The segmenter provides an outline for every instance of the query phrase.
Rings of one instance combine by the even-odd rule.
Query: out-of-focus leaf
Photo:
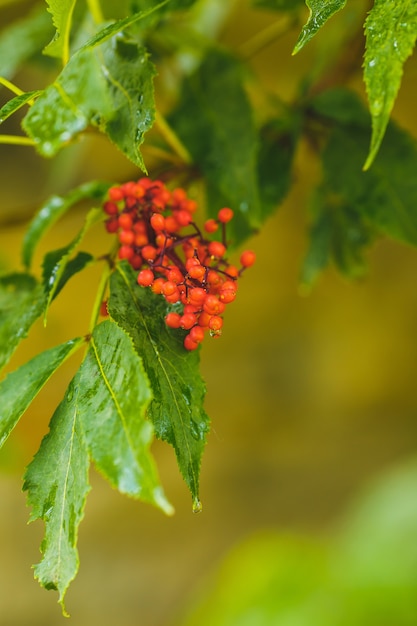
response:
[[[154,425],[157,437],[166,441],[174,447],[179,467],[193,498],[194,510],[200,510],[199,489],[199,479],[201,460],[209,424],[203,405],[205,387],[199,372],[199,360],[198,351],[188,352],[183,346],[183,332],[168,330],[164,320],[167,309],[164,299],[137,285],[133,270],[125,262],[118,265],[110,280],[110,296],[108,307],[110,315],[132,338],[135,349],[142,360],[153,391],[153,399],[148,410],[148,414]]]
[[[36,98],[42,91],[31,91],[17,96],[8,101],[4,106],[0,108],[0,124],[2,123],[13,114],[34,98]]]
[[[56,31],[53,40],[44,48],[44,53],[57,58],[61,59],[64,65],[68,61],[69,49],[69,42],[73,11],[77,0],[46,0],[48,5],[48,11],[52,14],[52,18]]]
[[[91,263],[94,261],[94,257],[91,254],[81,251],[76,254],[77,255],[65,264],[64,270],[61,276],[57,286],[54,292],[53,297],[55,299],[66,284],[73,276],[81,271]]]
[[[302,29],[294,48],[293,53],[294,54],[298,53],[313,37],[320,29],[324,25],[326,21],[345,6],[347,0],[304,0],[310,12],[307,22]]]
[[[417,246],[417,215],[415,208],[417,201],[417,181],[414,173],[417,160],[417,146],[414,140],[392,123],[388,126],[386,139],[370,172],[363,172],[360,167],[367,150],[366,128],[367,118],[365,109],[355,95],[343,90],[321,94],[312,103],[313,110],[322,118],[322,122],[328,133],[328,138],[323,151],[323,180],[319,192],[315,224],[312,231],[312,247],[307,258],[308,264],[304,270],[304,277],[315,276],[320,266],[331,256],[343,271],[353,276],[363,271],[362,250],[378,235],[383,234]],[[362,115],[352,114],[362,109]]]
[[[258,160],[258,174],[262,219],[266,219],[277,207],[287,194],[291,184],[292,163],[299,135],[299,126],[298,119],[286,119],[278,118],[267,123],[260,131],[260,144]]]
[[[15,22],[2,31],[0,35],[0,75],[10,79],[21,66],[25,62],[39,53],[51,38],[53,34],[53,29],[50,18],[43,6],[36,8],[25,17]]]
[[[92,225],[102,219],[102,210],[98,208],[90,211],[87,216],[83,227],[75,238],[66,246],[60,249],[54,251],[48,252],[45,256],[43,264],[43,282],[46,295],[46,299],[44,311],[44,319],[46,320],[47,311],[58,290],[63,287],[63,280],[67,281],[70,277],[70,267],[74,274],[78,269],[78,263],[74,260],[72,266],[68,267],[70,262],[70,257],[83,238],[85,234]]]
[[[90,454],[99,469],[112,485],[121,492],[151,503],[168,513],[172,513],[172,507],[167,501],[159,482],[153,458],[149,449],[153,439],[153,428],[151,422],[146,419],[146,411],[152,397],[151,389],[140,358],[135,351],[131,340],[119,326],[110,321],[106,321],[95,328],[91,340],[90,347],[80,369],[79,376],[79,393],[83,401],[79,403],[79,412]]]
[[[403,72],[403,64],[411,54],[417,38],[417,3],[407,0],[399,0],[395,2],[388,0],[376,0],[365,22],[366,48],[364,63],[364,76],[372,119],[372,135],[370,149],[364,167],[365,171],[370,167],[381,144],[400,85]]]
[[[82,338],[77,338],[47,350],[38,355],[7,376],[0,384],[0,447],[2,446],[17,423],[30,404],[55,371],[85,342]]]
[[[26,337],[30,328],[34,322],[42,313],[45,303],[45,294],[41,285],[30,275],[23,273],[14,273],[0,277],[0,369],[7,363],[20,341]]]
[[[238,61],[226,53],[218,50],[211,50],[197,70],[183,85],[181,102],[171,117],[171,123],[206,178],[209,207],[209,211],[214,217],[222,206],[230,206],[235,212],[235,219],[230,224],[230,236],[236,246],[261,224],[261,216],[257,176],[257,137],[251,107],[244,89],[242,68]]]
[[[39,518],[45,522],[45,536],[41,544],[42,560],[35,567],[35,575],[41,585],[47,589],[56,589],[59,593],[59,600],[65,614],[64,597],[69,585],[76,575],[79,566],[77,547],[78,528],[84,513],[85,499],[89,490],[88,477],[89,460],[87,446],[79,415],[79,409],[84,400],[80,398],[78,376],[71,381],[64,398],[51,420],[49,432],[43,440],[39,450],[26,470],[23,489],[28,491],[28,503],[32,508],[30,522]]]
[[[105,182],[93,181],[81,185],[73,190],[65,196],[52,196],[41,208],[35,216],[29,226],[25,234],[22,247],[22,261],[27,268],[30,267],[35,249],[41,238],[57,220],[76,204],[83,200],[89,199],[102,201],[105,196],[110,184]]]

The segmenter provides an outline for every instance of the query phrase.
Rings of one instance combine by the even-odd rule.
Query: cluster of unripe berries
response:
[[[243,270],[255,263],[255,254],[248,250],[240,255],[240,268],[230,264],[225,257],[227,245],[226,238],[226,225],[234,216],[231,208],[221,208],[216,219],[206,220],[203,233],[192,219],[197,207],[196,202],[186,196],[186,192],[179,187],[171,191],[159,180],[153,181],[148,178],[142,178],[135,182],[131,182],[109,188],[108,198],[103,207],[108,217],[105,222],[108,233],[117,233],[120,244],[118,255],[120,259],[126,259],[134,269],[138,271],[137,281],[139,285],[150,288],[154,293],[162,294],[166,301],[172,305],[179,304],[164,317],[169,328],[180,328],[188,331],[184,339],[184,347],[189,350],[196,349],[207,333],[215,337],[220,336],[223,323],[222,315],[226,305],[236,299],[237,281]],[[221,240],[209,240],[207,236],[219,232]]]

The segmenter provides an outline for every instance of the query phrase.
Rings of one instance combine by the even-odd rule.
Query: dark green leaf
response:
[[[32,401],[52,375],[60,366],[71,355],[84,343],[84,339],[74,339],[45,351],[35,357],[7,376],[5,380],[0,383],[0,447],[2,446],[17,423]]]
[[[180,470],[192,494],[195,510],[199,510],[199,478],[201,459],[209,425],[207,416],[203,408],[205,387],[199,373],[199,357],[197,351],[187,352],[183,346],[183,332],[169,330],[165,325],[166,304],[164,300],[150,291],[137,285],[134,272],[126,263],[118,265],[110,280],[110,297],[108,307],[111,317],[131,336],[135,348],[142,360],[153,391],[153,399],[147,412],[154,425],[156,435],[174,447]]]
[[[310,14],[307,22],[302,29],[293,51],[293,55],[297,53],[307,44],[320,29],[330,17],[345,6],[347,0],[304,0],[308,8],[309,8]]]
[[[146,131],[152,126],[154,115],[153,82],[154,68],[143,48],[118,36],[113,40],[96,47],[86,45],[74,54],[54,83],[47,88],[34,104],[23,121],[23,128],[35,142],[38,150],[43,156],[51,157],[83,131],[90,125],[97,126],[102,132],[106,133],[125,155],[145,171],[145,167],[139,149]]]
[[[222,206],[230,206],[235,212],[235,219],[230,223],[233,243],[237,245],[260,225],[261,219],[257,175],[257,139],[251,107],[244,89],[242,67],[238,61],[226,53],[216,50],[212,50],[198,69],[183,85],[181,102],[171,118],[171,123],[206,178],[210,212],[214,217]]]
[[[260,131],[260,147],[258,159],[258,175],[261,204],[262,219],[266,219],[277,207],[285,197],[291,185],[292,179],[292,165],[299,134],[299,122],[295,117],[291,119],[278,119],[269,121]]]
[[[305,277],[313,276],[325,258],[332,256],[342,270],[353,276],[363,271],[362,250],[378,235],[383,234],[417,246],[417,181],[414,173],[417,160],[417,149],[416,142],[392,123],[388,127],[385,141],[370,172],[363,172],[360,167],[367,150],[366,128],[368,123],[365,109],[353,94],[342,90],[323,94],[313,101],[312,105],[328,134],[323,154],[323,181],[320,189],[316,223],[312,230],[313,240],[309,258],[315,261],[305,268]]]
[[[43,289],[32,276],[22,273],[15,273],[0,277],[0,369],[7,363],[20,341],[27,336],[28,331],[34,322],[42,313],[45,303],[45,295]]]
[[[0,124],[2,123],[13,114],[34,98],[38,96],[42,91],[31,91],[17,96],[7,102],[4,106],[0,108]]]
[[[61,276],[57,286],[54,292],[53,297],[55,299],[64,287],[69,280],[77,273],[81,271],[88,265],[94,261],[94,257],[90,254],[82,251],[77,253],[75,257],[71,259],[68,263],[65,263],[63,272]]]
[[[366,46],[364,65],[364,76],[372,119],[372,135],[370,149],[364,166],[364,170],[370,167],[381,144],[400,85],[403,71],[403,64],[411,54],[414,47],[417,35],[417,3],[407,0],[400,0],[396,2],[389,0],[375,0],[374,5],[365,22]]]
[[[10,79],[21,66],[26,61],[36,55],[46,44],[51,39],[53,32],[51,21],[43,5],[41,8],[37,7],[24,18],[15,22],[6,29],[0,34],[0,75]]]
[[[79,404],[79,411],[91,457],[109,482],[121,492],[151,503],[159,507],[167,513],[172,513],[172,507],[167,501],[160,485],[152,456],[149,449],[153,439],[153,428],[151,422],[146,419],[146,411],[152,397],[151,389],[140,358],[135,351],[130,338],[114,322],[106,321],[95,328],[89,350],[79,372],[79,390],[82,400]]]
[[[95,223],[102,219],[103,212],[100,208],[90,210],[87,216],[83,227],[75,238],[66,246],[60,249],[47,253],[44,259],[43,266],[43,280],[46,296],[46,301],[44,311],[44,316],[46,321],[47,311],[58,290],[62,288],[66,281],[74,272],[70,272],[79,265],[76,260],[73,260],[72,270],[68,268],[71,255],[82,240],[88,229]],[[67,278],[63,277],[65,272]]]
[[[45,523],[45,536],[41,546],[43,557],[40,563],[35,566],[35,575],[41,585],[47,589],[56,589],[59,593],[59,599],[65,614],[64,597],[70,583],[76,575],[79,563],[76,545],[79,525],[83,517],[86,497],[89,490],[88,479],[89,460],[87,446],[79,415],[79,405],[82,401],[79,396],[77,375],[71,382],[64,398],[51,420],[49,433],[43,440],[39,450],[25,472],[23,489],[28,491],[28,503],[32,508],[30,520],[43,519]]]
[[[43,205],[30,224],[25,234],[22,249],[22,261],[27,268],[30,267],[35,249],[40,239],[59,218],[66,213],[69,209],[82,200],[89,199],[102,201],[105,196],[110,184],[98,181],[93,181],[81,185],[73,190],[65,196],[53,196]]]
[[[44,50],[45,54],[61,59],[64,65],[68,61],[69,49],[69,42],[73,11],[77,0],[46,0],[48,5],[48,11],[52,14],[52,18],[56,31],[53,39]]]
[[[299,9],[300,6],[305,6],[304,0],[253,0],[253,6],[256,8],[262,8],[271,10],[284,11],[291,11]]]
[[[167,2],[163,3],[162,13],[178,10],[185,10],[191,8],[195,4],[197,0],[170,0]],[[149,10],[152,6],[154,4],[154,0],[132,0],[131,4],[135,12],[141,10]],[[162,5],[159,6],[162,7]]]

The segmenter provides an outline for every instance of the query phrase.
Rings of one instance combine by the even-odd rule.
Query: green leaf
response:
[[[64,65],[67,63],[69,56],[69,42],[73,11],[77,0],[46,0],[48,5],[48,11],[52,14],[52,18],[56,31],[54,38],[44,49],[44,53],[57,58],[61,59]]]
[[[209,211],[214,217],[222,206],[230,206],[235,212],[235,218],[230,225],[230,235],[236,245],[242,241],[260,225],[261,217],[257,176],[257,137],[251,107],[243,85],[243,72],[240,63],[228,54],[219,50],[211,50],[199,68],[183,85],[181,102],[170,120],[175,130],[206,178],[209,206]]]
[[[0,75],[10,79],[25,62],[38,54],[52,36],[53,30],[49,16],[42,5],[42,8],[37,7],[24,18],[15,22],[6,29],[0,34]]]
[[[411,54],[414,47],[417,35],[417,4],[408,0],[400,0],[396,2],[389,0],[376,0],[365,22],[366,48],[364,63],[364,76],[372,119],[372,135],[370,149],[364,167],[365,171],[370,167],[380,147],[401,82],[403,71],[403,64]]]
[[[90,227],[95,223],[101,220],[103,213],[101,208],[94,208],[88,213],[83,227],[75,238],[66,246],[60,249],[46,253],[43,264],[43,281],[46,297],[46,301],[44,309],[44,320],[45,322],[48,309],[58,290],[60,290],[68,279],[73,275],[79,266],[79,261],[73,260],[71,265],[69,266],[71,255],[79,244]],[[84,262],[86,257],[83,257]]]
[[[417,160],[417,144],[412,138],[392,123],[387,128],[386,139],[376,159],[371,171],[363,172],[359,166],[367,152],[366,130],[369,120],[365,108],[354,94],[344,90],[334,90],[322,94],[312,101],[316,126],[319,120],[329,135],[322,154],[323,164],[323,179],[316,202],[316,220],[313,229],[312,245],[304,272],[306,277],[315,276],[326,258],[333,258],[342,271],[352,276],[363,272],[364,264],[362,256],[363,249],[378,235],[382,234],[417,246],[417,181],[414,173]]]
[[[256,8],[261,8],[270,10],[285,11],[293,11],[298,9],[302,6],[305,6],[304,0],[253,0],[253,6]]]
[[[59,599],[65,615],[64,597],[70,583],[76,575],[79,563],[76,545],[79,525],[83,516],[86,497],[89,490],[88,478],[89,460],[87,446],[79,415],[79,380],[77,375],[71,382],[64,398],[52,417],[49,432],[43,440],[39,450],[26,470],[23,489],[28,491],[28,503],[32,508],[30,520],[43,519],[45,523],[45,536],[40,548],[44,558],[35,567],[35,575],[41,585],[47,589],[56,589],[59,593]]]
[[[121,492],[151,503],[170,514],[174,511],[165,497],[159,482],[153,458],[149,449],[153,439],[153,428],[151,422],[146,419],[146,411],[152,398],[152,392],[140,358],[135,351],[130,338],[114,322],[105,321],[94,329],[89,349],[79,372],[80,385],[79,389],[82,400],[79,404],[80,417],[91,456],[98,468],[114,487]]]
[[[67,283],[73,276],[81,271],[90,264],[95,261],[94,257],[90,254],[82,251],[77,253],[75,257],[68,261],[68,263],[65,263],[64,268],[56,288],[54,292],[53,297],[55,299]]]
[[[258,171],[259,189],[261,204],[262,219],[264,220],[273,213],[285,197],[288,192],[292,182],[292,165],[300,131],[299,117],[294,116],[289,118],[280,118],[271,120],[260,129],[260,146],[258,160]]]
[[[0,448],[2,446],[17,423],[30,404],[55,371],[84,343],[84,339],[78,338],[47,350],[38,355],[7,376],[0,384]]]
[[[42,91],[31,91],[17,96],[8,101],[5,105],[0,108],[0,124],[2,123],[13,114],[34,98],[36,98]]]
[[[310,13],[308,20],[302,29],[294,48],[293,55],[299,52],[313,37],[320,29],[324,25],[326,21],[345,6],[347,0],[305,0],[306,5],[309,9]]]
[[[205,387],[199,373],[199,360],[198,351],[187,352],[183,346],[183,331],[169,331],[164,320],[167,309],[164,299],[137,285],[133,271],[125,262],[118,265],[110,280],[110,296],[108,308],[111,317],[131,336],[135,348],[142,360],[153,391],[153,399],[148,410],[148,414],[154,425],[157,437],[169,443],[174,447],[180,471],[193,497],[194,510],[200,510],[199,491],[199,479],[201,459],[209,426],[208,418],[203,408]]]
[[[33,323],[42,313],[45,303],[45,295],[42,286],[38,284],[34,277],[24,273],[14,273],[0,277],[0,369],[7,363],[20,341],[27,336],[29,330]]]
[[[29,226],[25,234],[22,247],[22,261],[27,268],[30,267],[35,249],[41,238],[51,227],[55,222],[77,203],[83,200],[89,199],[102,201],[111,185],[109,183],[97,181],[93,181],[81,185],[73,190],[65,196],[52,196],[41,208],[35,216]]]
[[[97,47],[85,46],[75,53],[56,80],[41,94],[24,119],[23,128],[34,141],[38,150],[43,156],[51,157],[91,125],[98,127],[100,131],[107,134],[123,153],[144,171],[145,167],[139,149],[146,132],[152,125],[154,117],[153,78],[155,73],[153,65],[149,60],[146,51],[136,43],[127,41],[119,36]]]

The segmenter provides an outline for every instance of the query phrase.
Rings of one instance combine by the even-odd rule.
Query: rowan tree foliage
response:
[[[416,140],[390,120],[406,60],[411,55],[417,34],[417,4],[408,1],[280,0],[251,0],[252,10],[270,12],[270,24],[237,49],[219,42],[218,34],[235,4],[213,0],[122,0],[117,3],[95,0],[50,0],[34,3],[31,12],[6,26],[0,33],[0,82],[4,104],[0,110],[0,124],[16,114],[22,115],[21,135],[0,134],[0,142],[34,150],[49,160],[88,133],[101,133],[138,168],[135,181],[88,181],[65,195],[47,198],[28,226],[21,250],[22,268],[0,277],[0,366],[5,366],[36,320],[43,317],[46,325],[49,307],[75,274],[96,263],[103,269],[89,326],[84,336],[72,338],[41,353],[5,377],[0,384],[0,442],[2,446],[34,398],[54,373],[76,351],[83,351],[82,362],[50,421],[50,428],[23,477],[32,519],[42,518],[46,526],[41,559],[34,572],[43,587],[57,590],[64,611],[64,596],[78,569],[77,534],[89,489],[88,470],[92,462],[116,489],[172,514],[172,506],[165,497],[150,446],[155,436],[173,446],[181,475],[191,493],[194,511],[200,511],[199,475],[209,422],[203,406],[205,387],[198,368],[202,337],[221,336],[224,306],[235,300],[240,277],[255,261],[255,252],[241,247],[279,207],[293,183],[293,160],[300,144],[307,142],[321,166],[321,182],[311,193],[309,246],[302,270],[302,282],[310,285],[330,262],[351,277],[363,272],[365,248],[383,235],[417,246]],[[289,102],[266,88],[249,69],[251,57],[282,34],[298,29],[292,54],[306,54],[313,48],[318,59],[316,68],[303,77],[295,97]],[[34,254],[46,231],[81,203],[86,207],[83,228],[65,247],[48,251],[40,268],[33,265]],[[45,70],[46,85],[30,91],[13,81],[21,68],[38,64],[41,58],[49,60]],[[83,246],[88,231],[107,228],[109,246],[97,257]],[[321,30],[336,12],[341,34],[325,47]],[[362,69],[366,95],[348,85]],[[206,210],[205,225],[194,218],[197,202]],[[234,265],[228,255],[237,248],[240,262]],[[276,65],[276,80],[279,85],[281,58]],[[155,87],[164,104],[156,106]]]

